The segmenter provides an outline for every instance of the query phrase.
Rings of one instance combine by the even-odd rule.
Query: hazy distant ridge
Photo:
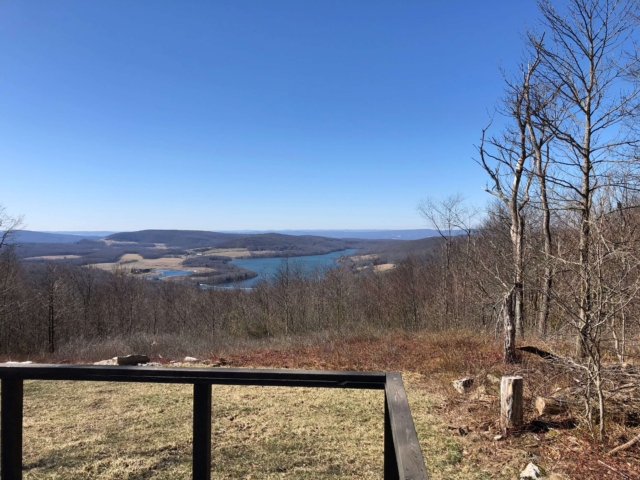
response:
[[[278,230],[260,231],[256,230],[238,231],[231,231],[228,233],[254,234],[269,233],[275,233],[298,236],[308,235],[333,238],[383,240],[415,240],[439,235],[437,231],[432,229],[416,229],[394,230],[356,229],[354,230]]]
[[[259,236],[252,242],[260,242],[260,236],[269,243],[276,238],[284,241],[286,237],[273,237],[277,235],[300,237],[312,237],[328,239],[392,240],[415,240],[437,236],[437,231],[431,229],[377,230],[295,230],[261,231],[256,230],[219,232],[192,230],[145,230],[134,232],[123,232],[117,233],[104,231],[64,232],[42,232],[26,230],[17,231],[11,243],[74,243],[84,239],[96,240],[102,238],[119,241],[142,243],[161,243],[189,248],[194,248],[202,246],[220,246],[227,243],[238,245],[237,239],[247,239],[255,234]],[[308,239],[302,243],[310,244],[312,240]]]
[[[74,243],[86,239],[96,240],[103,237],[96,235],[77,235],[57,233],[40,232],[27,230],[21,230],[14,233],[14,236],[10,239],[10,243]]]

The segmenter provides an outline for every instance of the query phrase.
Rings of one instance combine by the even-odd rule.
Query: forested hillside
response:
[[[221,233],[206,231],[176,230],[141,230],[143,231],[117,233],[106,237],[106,240],[147,244],[151,243],[184,248],[209,247],[216,247],[223,243],[233,239],[244,237],[240,234]]]

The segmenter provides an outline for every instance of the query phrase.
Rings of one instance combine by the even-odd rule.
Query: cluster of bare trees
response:
[[[542,23],[539,31],[528,31],[525,39],[526,55],[515,78],[506,78],[506,91],[499,108],[500,133],[483,132],[479,149],[479,162],[489,176],[487,191],[497,198],[509,229],[510,272],[500,274],[504,289],[500,310],[504,325],[504,355],[507,362],[517,361],[516,332],[524,333],[526,283],[537,288],[534,292],[538,334],[545,336],[551,322],[567,330],[575,337],[575,351],[569,363],[584,374],[586,383],[597,396],[600,415],[600,436],[604,435],[603,360],[605,343],[612,338],[616,353],[623,362],[629,324],[630,312],[640,286],[638,274],[639,256],[637,230],[639,198],[638,158],[640,106],[640,60],[635,42],[640,6],[635,0],[569,0],[564,11],[557,10],[549,0],[538,0]]]

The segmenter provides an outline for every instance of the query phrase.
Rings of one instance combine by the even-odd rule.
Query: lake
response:
[[[275,274],[277,270],[285,259],[281,257],[272,258],[257,258],[235,259],[229,263],[257,272],[258,276],[248,280],[231,284],[222,284],[225,285],[231,285],[235,287],[247,288],[252,286],[261,279],[266,279]],[[289,257],[289,262],[297,264],[301,266],[304,272],[311,272],[317,268],[328,268],[336,265],[336,259],[342,256],[352,255],[357,249],[348,249],[341,251],[333,252],[328,254],[293,257]]]

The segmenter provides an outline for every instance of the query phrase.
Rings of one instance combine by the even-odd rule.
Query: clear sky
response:
[[[162,228],[218,230],[420,228],[426,226],[415,210],[420,198],[461,192],[479,206],[488,201],[483,171],[472,161],[480,134],[504,87],[499,67],[513,70],[522,52],[521,32],[539,18],[534,0],[263,0],[13,1],[0,2],[0,201],[11,214],[25,214],[26,228],[33,230],[130,230]]]

